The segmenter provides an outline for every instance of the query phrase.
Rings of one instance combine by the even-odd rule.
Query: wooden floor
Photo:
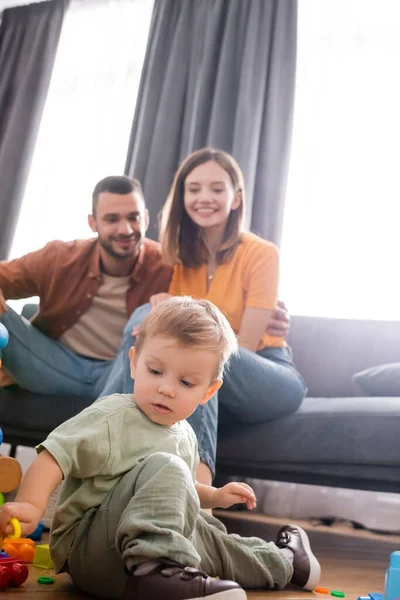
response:
[[[400,537],[376,535],[360,531],[343,526],[331,528],[325,527],[314,527],[304,522],[298,522],[308,531],[313,549],[321,563],[322,569],[322,577],[320,585],[329,589],[343,591],[349,600],[354,600],[371,592],[383,592],[385,570],[388,566],[390,553],[400,547]],[[53,586],[44,586],[37,583],[37,576],[53,574],[51,572],[31,567],[29,580],[20,588],[7,588],[7,598],[24,597],[24,600],[50,600],[89,599],[87,595],[80,593],[70,582],[66,575],[57,576]],[[255,535],[269,540],[274,539],[279,527],[287,522],[281,520],[243,513],[223,513],[223,519],[230,531],[249,536]],[[293,600],[297,599],[306,600],[312,598],[328,599],[333,597],[300,591],[295,588],[287,588],[281,591],[248,592],[248,600]]]

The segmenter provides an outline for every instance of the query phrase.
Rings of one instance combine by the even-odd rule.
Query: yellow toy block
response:
[[[37,545],[35,551],[34,561],[33,562],[33,566],[45,569],[51,569],[55,567],[52,560],[50,554],[49,544],[43,544],[41,545]]]

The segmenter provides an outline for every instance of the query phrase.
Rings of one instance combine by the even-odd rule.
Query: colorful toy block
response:
[[[16,540],[11,540],[8,538],[3,539],[3,548],[6,553],[11,557],[26,563],[32,562],[35,554],[34,541],[28,538],[20,538]]]
[[[368,596],[361,596],[357,599],[360,600],[383,600],[384,598],[383,594],[378,592],[372,592],[374,593],[369,593]]]
[[[29,538],[35,541],[40,541],[42,538],[43,531],[44,527],[44,523],[41,521],[40,521],[35,531],[29,535],[26,536]]]
[[[50,554],[49,544],[44,544],[36,546],[35,554],[33,562],[33,566],[45,569],[51,569],[55,567],[52,560]]]
[[[400,551],[396,551],[391,554],[389,567],[386,571],[385,583],[385,587],[384,600],[397,600],[400,596]]]
[[[22,585],[28,577],[28,570],[27,566],[20,561],[16,560],[12,558],[0,558],[0,589],[5,589],[11,584],[18,586]]]

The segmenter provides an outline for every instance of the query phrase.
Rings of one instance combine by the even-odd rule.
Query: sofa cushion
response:
[[[306,480],[310,483],[333,484],[335,479],[352,480],[352,487],[379,489],[375,482],[384,481],[400,485],[400,398],[375,398],[369,397],[347,398],[306,398],[297,412],[283,418],[259,425],[236,428],[220,428],[218,451],[218,466],[224,471],[267,479]],[[344,480],[341,485],[347,487]],[[365,485],[370,481],[372,486]]]
[[[392,363],[378,366],[367,369],[355,374],[352,378],[358,386],[367,394],[371,396],[389,396],[400,397],[400,362],[398,363]]]

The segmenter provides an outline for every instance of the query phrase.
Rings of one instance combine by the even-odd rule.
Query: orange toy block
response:
[[[21,561],[25,563],[29,563],[33,561],[35,553],[34,541],[29,538],[20,538],[16,540],[11,540],[7,538],[3,542],[3,546],[4,550],[9,556],[13,558]]]

